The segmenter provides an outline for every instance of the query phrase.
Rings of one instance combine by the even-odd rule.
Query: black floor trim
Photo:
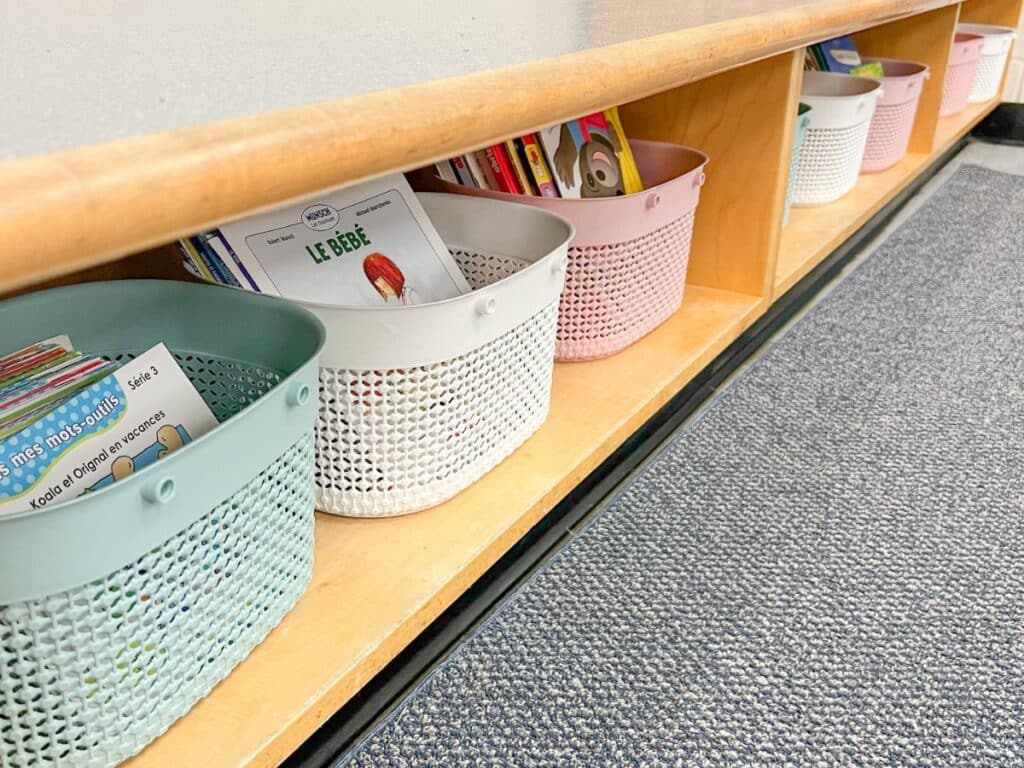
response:
[[[991,143],[1015,145],[1024,145],[1024,104],[1016,103],[1003,103],[998,106],[975,127],[972,132],[972,137]]]
[[[321,768],[329,765],[382,717],[472,629],[500,603],[502,597],[530,575],[567,537],[571,528],[588,515],[713,393],[718,386],[828,284],[893,217],[913,195],[968,142],[964,139],[939,158],[865,225],[768,309],[767,313],[691,381],[550,512],[397,657],[283,763],[284,768]]]

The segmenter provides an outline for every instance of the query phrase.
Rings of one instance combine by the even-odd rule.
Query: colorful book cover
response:
[[[817,44],[819,49],[826,71],[849,74],[852,68],[860,66],[863,62],[851,37],[847,36],[842,36]]]
[[[857,67],[853,67],[850,71],[851,75],[880,79],[884,79],[884,68],[882,63],[877,61],[865,63]]]
[[[534,196],[537,194],[536,188],[529,175],[520,156],[519,148],[514,140],[509,140],[505,142],[505,149],[515,175],[519,184],[522,194]]]
[[[556,198],[560,196],[552,177],[538,139],[535,134],[529,134],[516,140],[517,144],[522,146],[522,151],[526,166],[530,169],[531,174],[541,196]]]
[[[8,514],[58,504],[115,482],[165,456],[217,425],[216,418],[162,343],[79,391],[45,416],[0,442],[0,514]]]
[[[499,144],[487,148],[481,152],[488,164],[490,173],[494,180],[496,190],[512,194],[522,194],[521,190],[503,145]]]
[[[493,189],[489,186],[487,178],[481,165],[478,159],[477,153],[470,152],[463,155],[464,161],[469,169],[475,186],[482,189]]]
[[[623,176],[616,148],[603,113],[596,113],[560,125],[547,128],[539,132],[540,141],[551,167],[555,181],[562,196],[570,198],[592,198],[625,195]]]
[[[219,227],[224,243],[238,259],[260,292],[330,306],[371,306],[413,304],[440,301],[469,292],[468,283],[402,173],[393,175],[327,193]]]
[[[635,161],[628,139],[623,128],[617,107],[612,107],[604,112],[605,118],[612,136],[613,142],[617,144],[619,148],[618,155],[623,174],[625,194],[633,194],[644,190],[643,182]]]
[[[462,155],[451,158],[450,162],[456,174],[458,183],[464,186],[473,187],[477,186],[466,161]]]

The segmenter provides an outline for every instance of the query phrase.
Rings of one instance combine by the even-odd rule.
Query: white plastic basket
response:
[[[958,24],[957,32],[982,36],[984,40],[976,72],[973,79],[968,99],[970,103],[986,102],[995,98],[998,93],[1006,66],[1016,35],[1015,29],[1006,27],[978,24]]]
[[[436,505],[462,491],[519,447],[545,421],[549,405],[559,303],[573,228],[567,221],[544,210],[498,201],[445,194],[420,194],[425,209],[474,289],[468,294],[442,302],[405,307],[379,308],[340,308],[305,304],[327,327],[327,342],[321,358],[321,401],[317,428],[317,508],[339,516],[378,517],[408,513]]]
[[[822,205],[835,201],[850,191],[856,183],[863,160],[871,122],[881,90],[880,82],[871,79],[840,74],[809,71],[804,73],[800,101],[811,106],[809,125],[804,138],[793,187],[793,205],[798,206]]]

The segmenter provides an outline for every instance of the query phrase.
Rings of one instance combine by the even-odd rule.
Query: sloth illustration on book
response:
[[[582,198],[610,197],[626,194],[619,156],[621,148],[615,132],[609,130],[603,115],[599,113],[560,125],[557,147],[552,157],[555,172],[563,185],[563,195],[578,187],[578,193],[566,196],[578,196]],[[576,176],[577,167],[580,178],[577,183]]]
[[[363,262],[363,272],[385,303],[389,303],[392,299],[396,299],[404,305],[411,305],[419,303],[415,290],[406,284],[405,276],[395,263],[386,256],[378,252],[374,252],[366,257]]]

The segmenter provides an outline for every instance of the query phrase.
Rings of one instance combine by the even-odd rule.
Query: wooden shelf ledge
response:
[[[0,163],[0,291],[9,289],[114,259],[267,207],[388,172],[420,166],[579,115],[627,102],[813,42],[954,3],[944,0],[757,0],[720,11],[715,2],[687,13],[690,26],[647,37],[498,69],[373,93]],[[664,13],[651,5],[634,10],[650,15]],[[708,17],[722,19],[713,23],[699,23]]]

